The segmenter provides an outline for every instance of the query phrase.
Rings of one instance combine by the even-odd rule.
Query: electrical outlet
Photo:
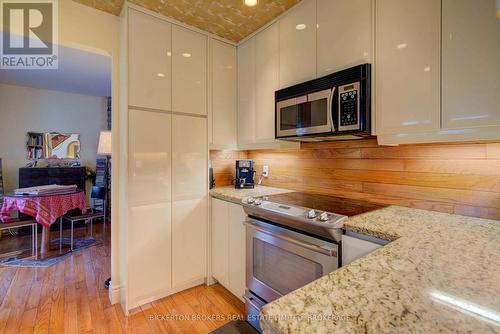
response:
[[[263,177],[268,177],[269,175],[269,167],[268,165],[264,165],[263,167],[262,174]]]

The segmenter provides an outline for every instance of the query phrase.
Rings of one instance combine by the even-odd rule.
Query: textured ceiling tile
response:
[[[250,7],[244,5],[244,0],[130,0],[130,2],[200,29],[214,34],[232,41],[237,42],[249,35],[293,6],[301,0],[259,0],[258,6]],[[121,12],[122,0],[73,0],[117,15]]]
[[[119,15],[121,11],[121,9],[124,3],[124,0],[72,0],[78,3],[92,7],[115,15]]]

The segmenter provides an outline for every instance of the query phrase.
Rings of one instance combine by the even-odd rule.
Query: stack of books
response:
[[[35,196],[40,195],[48,195],[61,194],[71,192],[77,190],[77,185],[58,185],[54,184],[54,185],[39,186],[24,188],[15,189],[14,192],[15,195],[31,195]]]

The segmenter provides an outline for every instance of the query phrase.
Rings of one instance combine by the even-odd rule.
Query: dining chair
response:
[[[18,219],[14,218],[10,218],[8,219],[0,220],[0,234],[4,230],[9,230],[16,228],[31,226],[32,237],[31,244],[32,256],[36,258],[38,254],[38,240],[37,236],[38,226],[36,220],[24,220],[22,221]],[[0,208],[2,207],[3,203],[4,188],[3,187],[2,164],[2,160],[0,157]]]
[[[93,223],[94,219],[103,218],[103,241],[105,244],[106,230],[106,191],[105,187],[93,186],[91,193],[91,204],[90,208],[87,208],[87,212],[84,214],[75,215],[69,214],[62,216],[62,220],[70,221],[71,225],[71,236],[70,243],[71,251],[73,250],[74,232],[74,223],[80,221],[89,222],[90,226],[90,234],[92,237]],[[103,201],[103,210],[97,210],[96,208],[96,200]]]

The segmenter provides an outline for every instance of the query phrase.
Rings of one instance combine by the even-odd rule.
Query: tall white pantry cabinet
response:
[[[124,19],[123,36],[127,44],[126,61],[122,67],[122,73],[127,79],[128,87],[122,87],[127,98],[128,115],[128,213],[126,228],[125,276],[123,280],[126,288],[125,302],[127,310],[204,282],[207,275],[208,184],[207,177],[208,154],[207,131],[207,79],[208,39],[207,35],[171,23],[156,16],[127,6],[122,14]]]

